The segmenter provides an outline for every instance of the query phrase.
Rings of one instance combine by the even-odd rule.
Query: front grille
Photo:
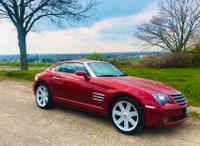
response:
[[[184,97],[185,96],[180,93],[178,93],[170,95],[172,96],[175,101],[176,99],[176,102],[180,105],[184,105],[188,102],[186,102],[186,98]]]

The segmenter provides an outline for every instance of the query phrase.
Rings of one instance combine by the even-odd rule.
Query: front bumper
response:
[[[146,109],[147,111],[145,113],[146,123],[147,127],[156,127],[171,126],[179,124],[185,121],[188,117],[189,111],[188,111],[190,108],[188,104],[187,104],[183,106],[171,104],[168,104],[159,109]]]

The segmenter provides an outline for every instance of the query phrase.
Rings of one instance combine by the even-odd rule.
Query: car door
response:
[[[58,98],[63,96],[63,91],[65,90],[64,85],[62,74],[63,74],[61,66],[63,65],[61,64],[59,65],[58,65],[55,67],[50,71],[51,73],[51,80],[49,84],[50,86],[52,96],[57,98],[58,96]]]
[[[79,70],[83,70],[84,71],[90,76],[90,75],[84,65],[85,64],[80,63],[72,62],[71,63],[67,63],[61,64],[57,71],[54,71],[54,75],[52,79],[52,87],[54,91],[53,93],[55,93],[54,95],[55,97],[67,102],[81,104],[90,104],[91,102],[92,95],[93,89],[93,80],[91,77],[89,80],[85,80],[85,78],[81,76],[77,76],[75,73]]]

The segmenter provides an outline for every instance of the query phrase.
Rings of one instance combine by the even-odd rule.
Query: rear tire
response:
[[[37,86],[35,96],[35,100],[38,106],[43,109],[48,109],[52,108],[53,104],[51,94],[49,87],[45,84],[41,83],[43,84],[40,84]]]
[[[134,134],[140,132],[144,127],[144,115],[142,110],[139,104],[129,97],[120,97],[112,103],[109,114],[111,120],[113,124],[117,130],[124,134]]]

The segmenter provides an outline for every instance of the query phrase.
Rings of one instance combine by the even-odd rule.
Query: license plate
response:
[[[184,114],[187,115],[190,113],[190,106],[186,107],[184,110]]]

